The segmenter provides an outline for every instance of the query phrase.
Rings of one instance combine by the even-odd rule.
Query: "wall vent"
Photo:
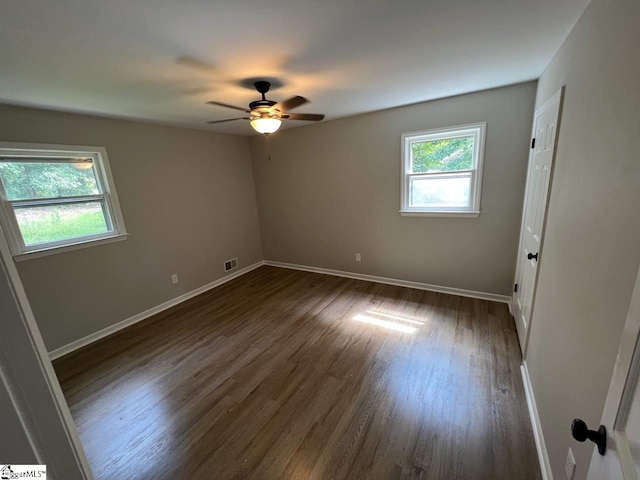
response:
[[[237,268],[238,266],[238,260],[237,258],[233,258],[224,262],[224,272],[229,271]]]

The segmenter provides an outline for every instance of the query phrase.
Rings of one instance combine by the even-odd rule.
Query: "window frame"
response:
[[[102,193],[85,195],[24,200],[9,200],[0,180],[0,223],[4,231],[15,261],[47,255],[127,239],[127,233],[105,147],[98,147],[0,142],[0,159],[10,159],[16,161],[32,161],[63,162],[71,158],[90,158],[93,162],[97,186]],[[87,203],[87,202],[104,202],[105,221],[110,230],[103,233],[53,241],[29,246],[25,244],[14,210],[14,206],[31,206]]]
[[[482,177],[486,129],[486,122],[480,122],[469,124],[438,128],[420,131],[403,133],[401,137],[401,191],[400,214],[404,216],[459,217],[477,218],[481,213],[480,208],[482,185]],[[472,169],[447,172],[417,173],[411,173],[412,154],[411,143],[461,137],[471,135],[475,137]],[[453,176],[465,173],[470,175],[470,205],[466,207],[410,207],[411,178],[422,177],[434,177]]]

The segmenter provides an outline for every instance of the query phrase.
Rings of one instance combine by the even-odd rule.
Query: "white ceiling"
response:
[[[216,100],[245,107],[258,93],[241,85],[242,80],[254,77],[279,78],[284,85],[267,96],[277,101],[299,93],[312,101],[295,112],[325,113],[330,119],[530,80],[539,76],[590,0],[126,0],[3,0],[0,21],[0,102],[147,120],[239,134],[253,134],[248,122],[242,121],[207,127],[205,121],[242,116],[242,112],[205,105],[206,100]]]

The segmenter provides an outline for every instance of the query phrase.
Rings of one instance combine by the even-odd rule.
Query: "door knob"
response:
[[[538,253],[535,254],[529,253],[528,252],[527,257],[529,260],[536,259],[534,260],[538,261]]]
[[[583,442],[588,439],[596,444],[598,448],[598,452],[602,455],[604,455],[606,451],[606,428],[601,424],[598,430],[599,431],[589,430],[584,421],[580,419],[574,419],[571,425],[571,432],[574,439],[580,442]]]

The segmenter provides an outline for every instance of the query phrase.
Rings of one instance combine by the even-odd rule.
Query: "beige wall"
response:
[[[540,263],[538,291],[532,319],[527,360],[546,442],[555,478],[564,478],[563,464],[569,445],[573,448],[577,462],[576,480],[584,480],[593,444],[579,444],[570,437],[570,423],[573,418],[581,417],[594,429],[599,423],[640,258],[640,158],[637,143],[640,130],[640,58],[637,49],[640,44],[640,3],[636,0],[593,0],[581,19],[539,81],[537,103],[541,104],[562,85],[566,84],[564,107],[548,214],[546,237]]]
[[[388,110],[279,132],[270,139],[271,160],[268,161],[265,138],[251,137],[251,149],[265,255],[265,259],[362,273],[485,292],[508,295],[512,290],[536,85],[532,82]],[[486,144],[481,214],[478,219],[406,217],[399,216],[400,190],[400,139],[402,133],[438,127],[459,125],[487,121]],[[356,251],[362,254],[362,264],[354,261]]]
[[[200,131],[41,110],[0,106],[0,141],[47,143],[106,147],[125,221],[130,237],[125,241],[19,262],[18,268],[48,349],[55,349],[224,276],[222,261],[237,256],[241,268],[263,259],[249,150],[246,138]],[[171,273],[178,273],[180,282],[174,286],[170,280]]]

